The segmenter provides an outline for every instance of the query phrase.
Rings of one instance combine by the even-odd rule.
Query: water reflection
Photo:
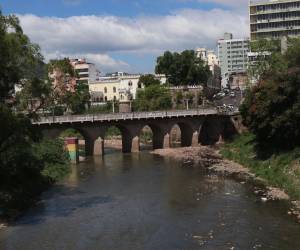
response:
[[[190,168],[182,168],[180,163],[155,156],[145,152],[140,154],[109,154],[102,158],[91,158],[86,162],[72,169],[72,173],[66,181],[56,186],[44,194],[41,201],[25,215],[13,226],[0,234],[0,249],[25,249],[31,250],[58,249],[193,249],[300,249],[298,238],[300,230],[300,226],[288,217],[283,203],[273,202],[263,203],[250,192],[250,187],[231,180],[211,175],[202,170]]]

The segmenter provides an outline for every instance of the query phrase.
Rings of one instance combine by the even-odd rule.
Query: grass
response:
[[[259,177],[261,177],[267,181],[267,184],[284,189],[289,194],[292,199],[300,199],[300,147],[287,152],[275,153],[270,156],[266,159],[262,159],[258,157],[255,148],[255,136],[249,133],[241,135],[234,138],[232,142],[225,144],[220,151],[223,157],[234,161],[248,168]]]

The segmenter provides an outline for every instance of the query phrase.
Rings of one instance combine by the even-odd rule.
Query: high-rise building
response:
[[[97,69],[95,65],[95,64],[87,62],[85,59],[70,59],[70,62],[77,72],[79,78],[75,81],[80,82],[84,82],[88,83],[93,82],[98,80],[100,76],[100,72]]]
[[[233,39],[233,35],[229,33],[225,33],[223,39],[218,40],[218,54],[220,69],[221,67],[222,86],[225,87],[228,83],[229,78],[232,73],[243,73],[247,71],[247,67],[248,63],[247,53],[249,52],[250,42],[248,38],[242,39]]]
[[[250,24],[251,40],[263,39],[268,38],[280,38],[284,36],[300,36],[300,0],[273,0],[255,1],[251,0],[249,5],[250,15]]]

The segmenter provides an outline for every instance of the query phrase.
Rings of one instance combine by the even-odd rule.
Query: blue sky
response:
[[[178,51],[200,47],[215,48],[216,41],[227,31],[232,32],[237,36],[247,36],[247,0],[119,0],[5,0],[1,0],[0,5],[4,14],[14,13],[18,15],[25,33],[30,37],[32,41],[40,45],[46,60],[54,58],[67,56],[72,57],[84,57],[93,62],[104,72],[115,71],[146,72],[153,72],[156,57],[166,50]]]
[[[2,0],[2,5],[5,13],[34,14],[41,16],[48,16],[67,17],[77,15],[107,15],[105,14],[129,17],[140,15],[165,15],[172,12],[172,11],[184,8],[194,8],[207,10],[218,7],[227,8],[226,5],[219,5],[215,3],[204,2],[200,4],[198,1],[188,0],[110,0],[25,0]]]

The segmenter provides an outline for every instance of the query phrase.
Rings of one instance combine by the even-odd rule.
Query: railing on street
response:
[[[32,123],[36,125],[47,124],[75,123],[107,121],[135,120],[144,119],[167,118],[177,117],[196,116],[224,114],[228,115],[232,115],[232,112],[220,112],[215,108],[205,108],[207,109],[185,110],[159,111],[143,112],[120,113],[100,114],[73,115],[59,116],[54,116],[42,117],[37,121],[32,121]]]

